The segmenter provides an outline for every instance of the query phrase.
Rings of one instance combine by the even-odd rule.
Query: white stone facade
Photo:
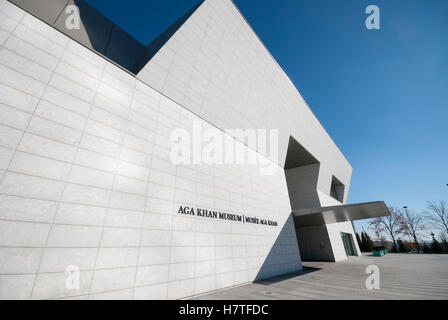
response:
[[[7,1],[0,0],[0,299],[177,299],[299,270],[301,263],[283,165],[290,134],[320,161],[316,185],[321,205],[329,198],[332,175],[345,184],[344,202],[346,201],[352,169],[284,73],[250,28],[230,0],[206,0],[136,77]],[[171,131],[181,128],[191,131],[195,122],[207,128],[260,128],[280,130],[279,170],[273,175],[260,175],[258,165],[175,165],[170,161]],[[279,222],[277,226],[255,225],[177,214],[181,205],[263,218]],[[67,266],[78,266],[80,271],[79,289],[66,288]],[[328,231],[333,243],[343,245],[336,230],[354,231],[345,223],[340,228],[336,224]],[[338,260],[342,257],[338,246]]]
[[[335,175],[346,187],[344,202],[347,198],[352,170],[351,166],[314,115],[293,84],[230,0],[206,0],[150,61],[136,77],[141,80],[219,128],[251,128],[276,129],[280,130],[280,151],[278,163],[283,168],[290,136],[292,136],[320,162],[318,189],[330,195],[331,176]]]

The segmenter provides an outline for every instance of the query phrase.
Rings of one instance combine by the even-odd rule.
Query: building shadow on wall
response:
[[[136,67],[145,51],[145,46],[121,28],[106,17],[100,12],[83,0],[70,0],[69,5],[71,2],[78,7],[81,21],[81,29],[66,31],[72,37],[87,47],[101,54],[115,63],[131,72],[135,72]],[[65,17],[57,24],[62,28]]]
[[[294,226],[292,212],[281,229],[281,230],[258,272],[253,282],[264,284],[270,284],[306,274],[320,270],[319,268],[305,267],[302,268],[300,255],[297,243],[296,233]]]
[[[111,21],[100,12],[87,3],[85,0],[71,0],[67,5],[74,4],[79,8],[80,17],[82,26],[80,30],[64,31],[76,40],[93,50],[98,52],[125,69],[136,75],[188,19],[204,1],[201,1],[184,15],[170,26],[159,36],[146,46],[133,37],[120,27]],[[63,27],[64,18],[58,23],[59,27]]]
[[[290,135],[284,164],[285,176],[291,208],[312,208],[320,205],[317,193],[317,183],[320,167],[319,161],[305,148]],[[280,281],[285,280],[285,277],[294,277],[320,270],[316,268],[302,268],[301,259],[293,214],[292,211],[288,217],[270,251],[255,278],[254,282],[272,283],[272,281]]]

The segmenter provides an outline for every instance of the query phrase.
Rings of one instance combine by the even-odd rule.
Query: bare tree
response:
[[[416,248],[418,253],[420,252],[420,246],[417,235],[422,231],[425,229],[424,221],[424,217],[412,211],[408,211],[406,208],[404,215],[405,226],[404,230],[404,234],[409,236],[413,239],[415,248]]]
[[[369,227],[374,230],[378,238],[381,238],[382,233],[385,232],[390,236],[394,244],[395,248],[398,248],[397,243],[395,238],[399,235],[403,233],[406,228],[406,223],[402,212],[398,209],[389,206],[390,215],[376,218],[370,222]]]
[[[434,223],[436,227],[446,233],[448,233],[448,209],[445,201],[436,202],[434,201],[427,201],[427,211],[429,215],[430,220]]]

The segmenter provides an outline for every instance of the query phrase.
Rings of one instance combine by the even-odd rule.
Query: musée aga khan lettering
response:
[[[352,167],[310,109],[296,88],[231,0],[206,0],[199,3],[148,45],[141,43],[86,2],[79,0],[0,0],[0,299],[179,299],[299,271],[304,259],[336,262],[361,254],[355,239],[352,221],[390,214],[383,202],[347,204]],[[194,135],[199,126],[206,134],[218,132],[232,148],[242,150],[256,161],[187,162],[193,153],[177,163],[172,161],[173,131]],[[236,133],[249,130],[274,133],[275,149],[252,144]],[[269,165],[269,170],[261,170],[264,163]]]
[[[180,206],[178,212],[179,213],[189,215],[196,215],[202,217],[227,220],[245,223],[260,224],[274,226],[278,225],[276,221],[267,220],[254,217],[248,217],[243,215],[231,214],[223,212],[212,211],[210,210],[197,208],[197,209],[186,207]]]

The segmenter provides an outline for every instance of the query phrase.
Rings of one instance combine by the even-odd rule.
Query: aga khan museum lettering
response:
[[[255,217],[250,217],[243,215],[234,214],[203,209],[199,208],[194,208],[186,206],[179,206],[178,214],[190,215],[207,218],[225,220],[237,222],[242,223],[246,223],[263,225],[272,226],[278,226],[277,221],[268,220]]]

